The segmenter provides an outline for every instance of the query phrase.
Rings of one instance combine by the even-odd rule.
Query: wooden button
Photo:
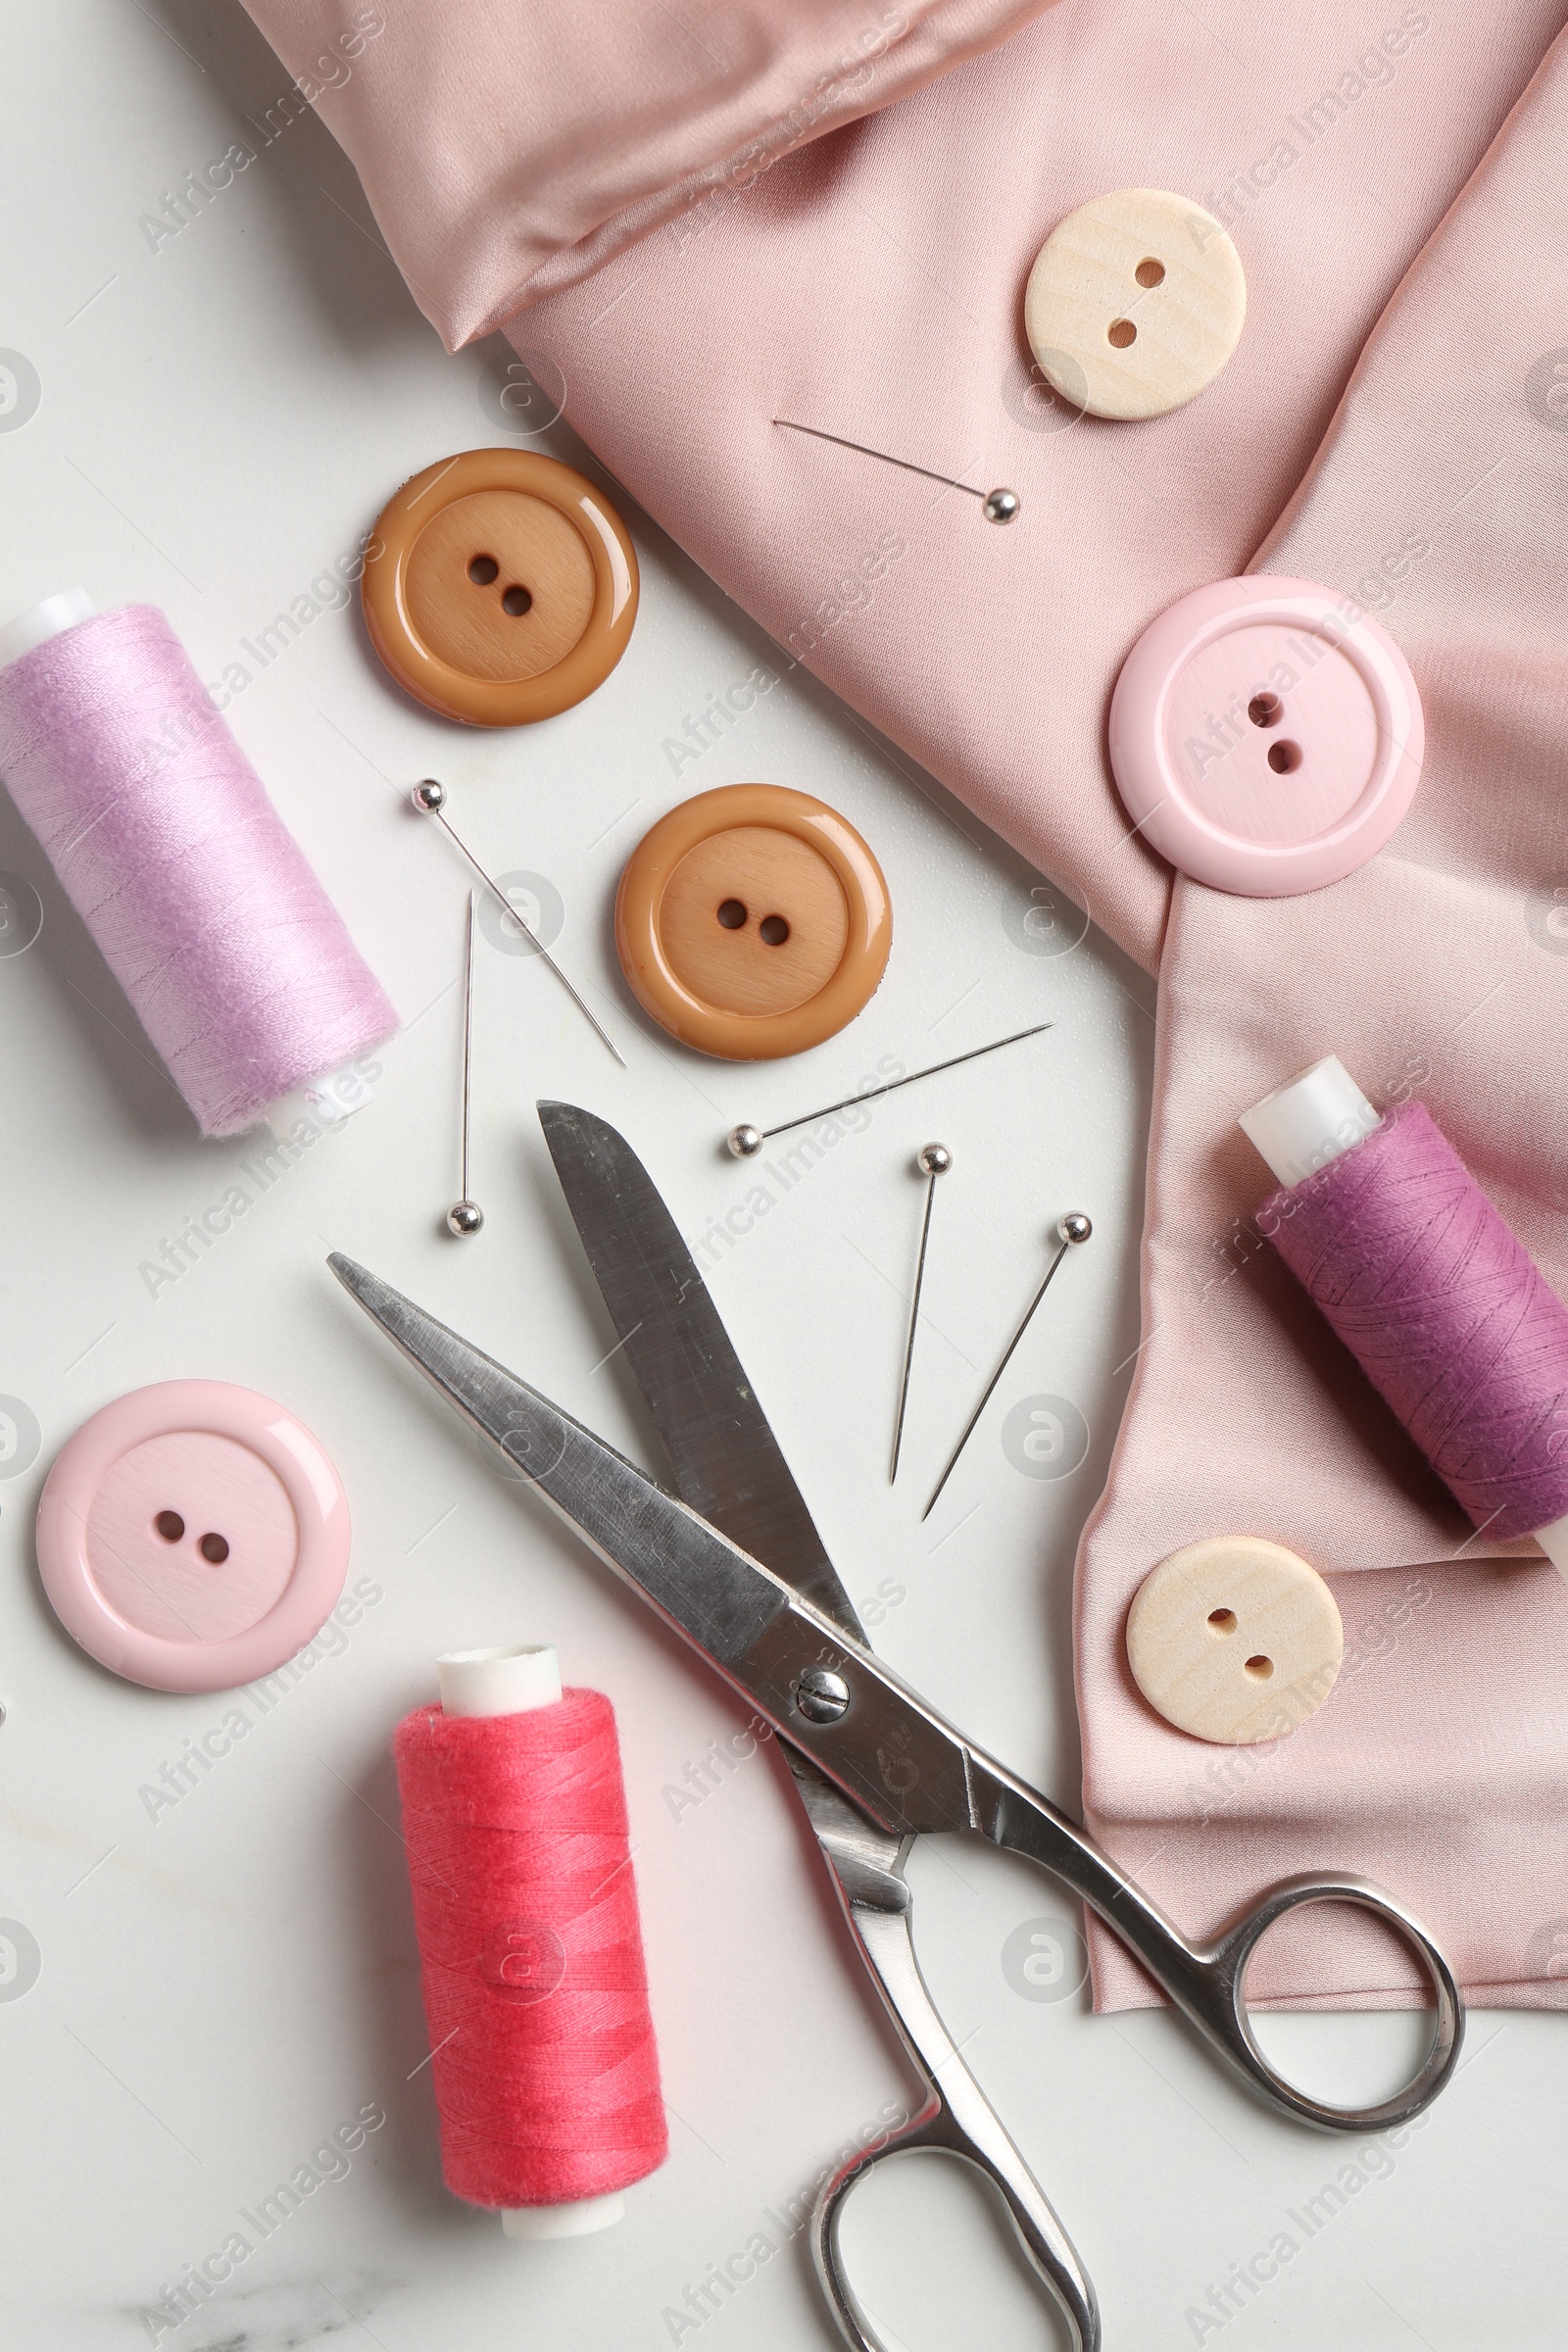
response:
[[[1231,358],[1246,317],[1246,285],[1241,261],[1225,228],[1201,207],[1169,192],[1134,188],[1098,197],[1063,220],[1043,245],[1027,281],[1025,328],[1036,361],[1064,401],[1097,416],[1135,420],[1168,413],[1200,393]]]
[[[885,880],[868,845],[841,815],[810,796],[781,787],[749,783],[703,794],[668,812],[636,847],[622,874],[615,908],[616,945],[623,970],[640,1004],[664,1029],[704,1053],[734,1059],[772,1058],[800,1052],[832,1036],[862,1008],[880,982],[891,947],[892,920]]]
[[[404,484],[377,518],[361,589],[368,629],[381,661],[409,693],[443,715],[482,726],[511,726],[552,715],[580,701],[607,677],[625,649],[636,613],[639,575],[632,544],[618,516],[591,481],[560,462],[529,451],[474,450],[432,466]]]
[[[1337,1604],[1324,1580],[1299,1556],[1265,1539],[1231,1537],[1196,1543],[1167,1557],[1146,1578],[1132,1604],[1126,1634],[1129,1661],[1138,1687],[1156,1712],[1178,1729],[1214,1743],[1249,1744],[1281,1738],[1317,1710],[1337,1679],[1343,1654],[1343,1631]]]

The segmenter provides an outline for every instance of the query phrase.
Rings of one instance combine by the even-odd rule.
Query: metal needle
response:
[[[986,492],[957,479],[829,432],[795,421],[775,416],[772,421],[775,426],[798,431],[873,458],[981,499],[986,519],[996,523],[1009,523],[1021,510],[1021,502],[1014,491],[1001,487]]]
[[[928,1179],[896,1423],[889,1477],[891,1484],[896,1483],[911,1370],[937,1176],[952,1168],[952,1154],[944,1145],[934,1143],[922,1148],[916,1164]]]
[[[506,914],[514,919],[603,1043],[622,1067],[627,1066],[618,1049],[518,909],[464,844],[444,814],[446,790],[437,780],[429,777],[414,788],[410,800],[420,812],[435,817],[472,869],[498,901]]]
[[[746,1122],[732,1129],[726,1140],[731,1155],[742,1158],[756,1155],[764,1141],[861,1102],[874,1101],[892,1092],[1048,1030],[1055,1024],[1047,1021],[897,1079],[761,1132]]]
[[[461,1237],[479,1231],[483,1222],[482,1211],[469,1195],[470,1094],[476,894],[470,889],[467,906],[461,1149],[461,1199],[447,1211],[447,1226],[453,1234]]]
[[[1056,1228],[1059,1246],[1031,1303],[1018,1326],[942,1473],[920,1518],[928,1518],[1003,1375],[1068,1250],[1089,1240],[1093,1229],[1089,1217],[1079,1210],[1060,1217]]]

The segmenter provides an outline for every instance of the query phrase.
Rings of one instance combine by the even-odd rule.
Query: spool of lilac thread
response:
[[[1282,1184],[1258,1210],[1256,1221],[1478,1528],[1499,1540],[1531,1534],[1568,1577],[1568,1311],[1422,1104],[1412,1100],[1381,1118],[1338,1059],[1330,1055],[1243,1114],[1240,1123]]]
[[[267,1115],[286,1126],[304,1108],[320,1124],[346,1115],[367,1097],[351,1065],[396,1030],[397,1015],[202,683],[164,613],[139,605],[98,614],[83,590],[50,598],[0,630],[0,773],[206,1135],[232,1135]]]

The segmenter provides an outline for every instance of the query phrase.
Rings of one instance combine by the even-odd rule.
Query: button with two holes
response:
[[[864,1006],[881,979],[891,945],[891,911],[882,870],[858,832],[823,802],[784,787],[752,784],[721,788],[681,805],[659,822],[633,852],[621,878],[615,911],[616,946],[628,982],[645,1009],[667,1031],[704,1052],[727,1058],[767,1058],[796,1053],[832,1035]]]
[[[1127,1623],[1126,1647],[1134,1679],[1149,1703],[1173,1727],[1215,1744],[1250,1744],[1283,1737],[1317,1710],[1333,1687],[1343,1656],[1343,1629],[1337,1605],[1325,1581],[1303,1558],[1270,1540],[1229,1536],[1196,1543],[1170,1555],[1148,1575],[1134,1599]]]
[[[1187,403],[1207,386],[1232,356],[1247,313],[1245,273],[1234,244],[1218,220],[1195,203],[1166,191],[1133,188],[1099,196],[1072,213],[1049,236],[1034,262],[1025,296],[1025,329],[1036,361],[1063,402],[1096,416],[1129,420],[1154,417]]]
[[[282,1406],[251,1391],[217,1381],[175,1381],[132,1392],[93,1415],[63,1447],[45,1484],[38,1510],[37,1554],[45,1591],[66,1631],[95,1659],[133,1682],[177,1692],[227,1690],[274,1671],[313,1638],[339,1597],[349,1558],[348,1505],[333,1466],[313,1435]]]
[[[444,715],[479,725],[510,726],[553,715],[581,700],[608,676],[625,649],[636,612],[639,574],[631,542],[617,514],[595,485],[575,470],[539,453],[507,449],[467,452],[423,470],[401,488],[376,519],[362,589],[368,631],[384,665],[411,694]]]
[[[1154,619],[1128,655],[1112,695],[1108,725],[1109,760],[1119,792],[1141,837],[1193,879],[1238,895],[1281,897],[1318,889],[1346,877],[1383,847],[1403,818],[1420,779],[1424,738],[1420,698],[1407,662],[1386,630],[1351,600],[1311,582],[1257,574],[1215,583],[1188,594]]]

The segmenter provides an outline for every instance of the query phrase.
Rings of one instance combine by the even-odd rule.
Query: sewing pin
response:
[[[772,421],[775,426],[798,431],[873,458],[952,487],[981,500],[984,516],[990,523],[1004,524],[1010,522],[1021,512],[1021,500],[1013,490],[1002,487],[985,492],[957,479],[814,427],[775,416]]]
[[[483,1225],[483,1212],[469,1196],[470,1091],[476,894],[470,888],[467,906],[466,945],[466,967],[465,1003],[461,1157],[461,1198],[447,1212],[446,1221],[449,1231],[460,1238],[478,1232]]]
[[[437,779],[426,778],[412,790],[411,803],[419,812],[436,818],[465,858],[499,903],[505,913],[515,922],[605,1046],[623,1068],[627,1065],[617,1048],[527,921],[458,836],[445,814],[446,789]]]
[[[1047,1021],[959,1054],[763,1131],[745,1121],[732,1129],[726,1139],[727,1150],[736,1158],[749,1158],[759,1153],[764,1141],[834,1114],[857,1103],[874,1101],[889,1093],[1044,1032],[1055,1024]]]
[[[948,1148],[938,1142],[923,1147],[917,1157],[917,1167],[928,1179],[921,1229],[890,1468],[890,1485],[896,1481],[909,1386],[937,1177],[952,1168],[952,1155]]]
[[[1034,1298],[1017,1328],[941,1475],[921,1516],[923,1522],[931,1512],[1045,1295],[1068,1249],[1087,1243],[1093,1231],[1090,1217],[1082,1211],[1064,1213],[1055,1226],[1058,1248]]]

